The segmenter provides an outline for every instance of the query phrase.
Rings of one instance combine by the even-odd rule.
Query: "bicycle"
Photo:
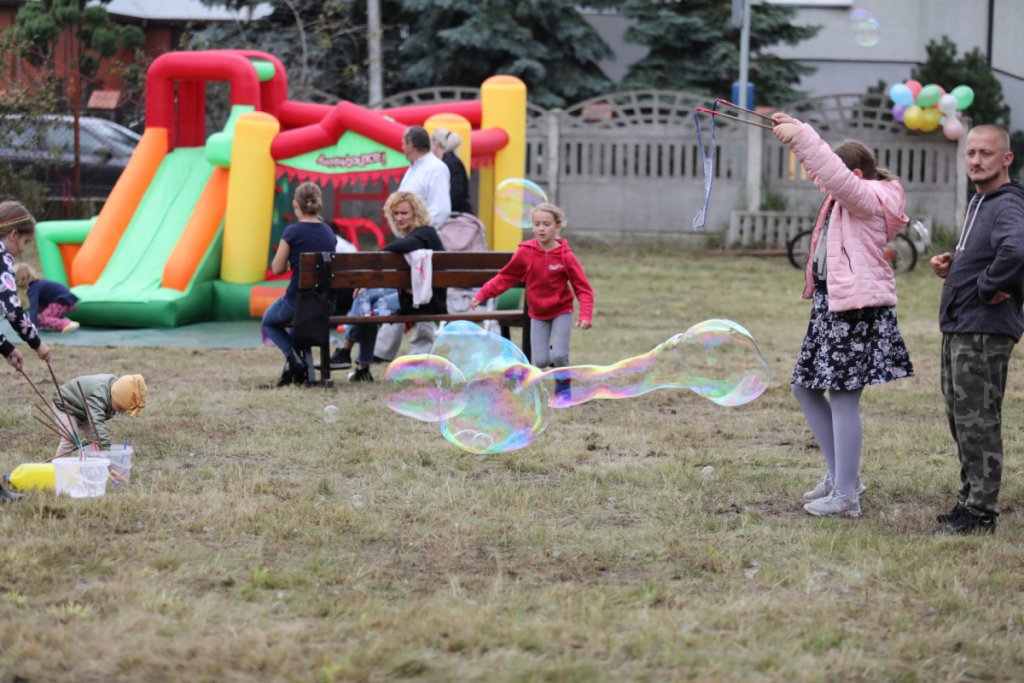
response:
[[[887,244],[885,258],[895,274],[911,272],[916,266],[919,255],[918,248],[912,239],[902,230]],[[787,254],[789,261],[794,268],[803,270],[809,255],[810,240],[812,234],[812,230],[805,230],[793,237],[787,244]],[[910,226],[924,243],[928,242],[929,235],[927,229],[921,221],[916,221]]]

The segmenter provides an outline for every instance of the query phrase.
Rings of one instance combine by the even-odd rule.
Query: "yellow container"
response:
[[[19,465],[6,477],[11,486],[20,490],[52,490],[55,486],[55,472],[53,463],[30,463]]]

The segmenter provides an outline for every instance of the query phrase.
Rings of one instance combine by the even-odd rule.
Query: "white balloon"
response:
[[[957,107],[957,100],[952,94],[945,94],[940,99],[936,107],[943,113],[949,115],[955,114]]]

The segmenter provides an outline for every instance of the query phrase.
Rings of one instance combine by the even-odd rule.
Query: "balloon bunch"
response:
[[[917,80],[909,80],[904,83],[896,83],[889,88],[889,97],[893,101],[892,114],[896,120],[905,124],[908,129],[932,132],[941,126],[945,137],[952,141],[958,140],[963,133],[963,126],[958,113],[971,106],[975,94],[969,85],[958,85],[949,94],[938,84],[929,84],[922,86]]]

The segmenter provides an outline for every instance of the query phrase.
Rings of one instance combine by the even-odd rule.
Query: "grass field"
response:
[[[0,512],[0,680],[5,681],[901,681],[1020,680],[1024,666],[1024,579],[1021,463],[1023,370],[1014,363],[1004,413],[1007,459],[998,532],[994,537],[933,536],[935,514],[950,506],[958,472],[938,390],[937,281],[924,265],[899,280],[899,316],[917,376],[864,392],[864,516],[858,520],[812,519],[801,510],[801,493],[814,484],[824,467],[787,383],[810,307],[799,298],[802,276],[781,258],[740,257],[661,246],[629,249],[594,245],[576,247],[597,294],[595,327],[573,335],[572,361],[605,365],[641,353],[706,318],[728,317],[750,329],[772,366],[772,386],[758,401],[736,408],[721,408],[687,391],[660,391],[629,400],[597,401],[550,413],[547,429],[525,450],[482,458],[455,449],[430,425],[395,415],[382,404],[386,384],[270,389],[282,365],[276,351],[54,347],[54,368],[60,380],[89,372],[143,373],[150,388],[150,404],[137,420],[121,416],[110,423],[115,440],[128,439],[137,451],[130,484],[98,499],[73,500],[40,492]],[[50,456],[56,439],[32,419],[34,394],[19,374],[0,370],[2,471]],[[33,381],[50,387],[49,374],[33,353],[26,361]],[[327,404],[342,410],[339,422],[323,421]]]

